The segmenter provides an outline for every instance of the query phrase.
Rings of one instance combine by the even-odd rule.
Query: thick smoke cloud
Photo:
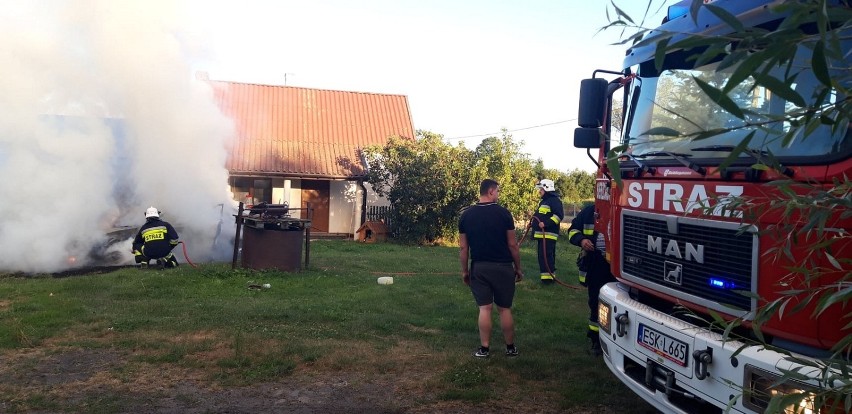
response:
[[[227,186],[226,147],[233,134],[233,124],[218,110],[208,84],[194,79],[182,32],[187,15],[181,13],[180,3],[172,1],[4,1],[0,1],[0,62],[0,177],[0,271],[53,272],[79,266],[100,264],[88,260],[89,253],[104,246],[112,229],[137,227],[144,222],[143,211],[152,204],[162,212],[162,217],[177,227],[193,261],[223,260],[232,248],[234,207]],[[121,263],[133,262],[127,240],[112,247]],[[212,245],[219,231],[218,244]]]

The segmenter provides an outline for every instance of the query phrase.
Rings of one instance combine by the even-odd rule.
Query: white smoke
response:
[[[206,83],[195,80],[180,36],[188,19],[179,2],[106,0],[25,2],[14,0],[0,0],[0,109],[0,271],[52,272],[86,264],[88,253],[108,241],[107,233],[116,226],[140,226],[144,221],[143,211],[153,205],[177,228],[193,262],[223,259],[232,248],[234,206],[227,188],[226,146],[233,133],[232,123],[220,112]],[[128,247],[118,253],[125,262],[133,260]],[[220,232],[216,249],[212,244]]]

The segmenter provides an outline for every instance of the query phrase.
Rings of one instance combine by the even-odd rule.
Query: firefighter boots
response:
[[[589,354],[597,358],[602,356],[602,351],[599,339],[597,338],[590,338],[590,341]]]

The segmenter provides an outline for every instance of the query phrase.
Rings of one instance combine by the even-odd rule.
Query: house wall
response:
[[[300,179],[290,179],[291,184],[290,199],[290,205],[296,208],[300,208],[302,203],[302,194],[301,192],[302,188]]]
[[[387,206],[391,204],[385,197],[381,197],[376,194],[372,186],[369,182],[365,182],[364,185],[367,189],[367,206]]]
[[[286,202],[289,204],[289,198],[284,196],[287,194],[287,190],[285,188],[285,182],[289,181],[282,178],[274,178],[271,180],[272,184],[272,193],[271,200],[272,204],[282,204]]]
[[[358,181],[348,180],[331,180],[329,188],[329,233],[352,234],[355,238],[357,229],[362,225],[361,216],[364,189],[359,185]],[[302,188],[300,179],[271,178],[271,204],[282,204],[286,202],[293,208],[301,206],[301,196]],[[367,206],[385,206],[389,205],[388,199],[377,195],[369,183],[363,183],[367,191]],[[240,192],[237,188],[231,187],[236,201],[245,201],[244,196],[248,190]],[[300,214],[293,211],[294,216]],[[262,200],[254,200],[258,202]]]
[[[301,179],[274,179],[272,192],[273,196],[273,203],[279,204],[288,203],[289,206],[293,208],[298,208],[301,204]]]

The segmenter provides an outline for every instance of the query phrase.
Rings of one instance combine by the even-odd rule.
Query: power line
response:
[[[578,120],[574,118],[571,119],[549,123],[526,127],[511,130],[507,130],[508,133],[543,127],[555,125],[570,122]],[[502,133],[503,131],[491,133],[464,136],[447,138],[443,138],[446,140],[459,140],[469,138],[495,136]]]

